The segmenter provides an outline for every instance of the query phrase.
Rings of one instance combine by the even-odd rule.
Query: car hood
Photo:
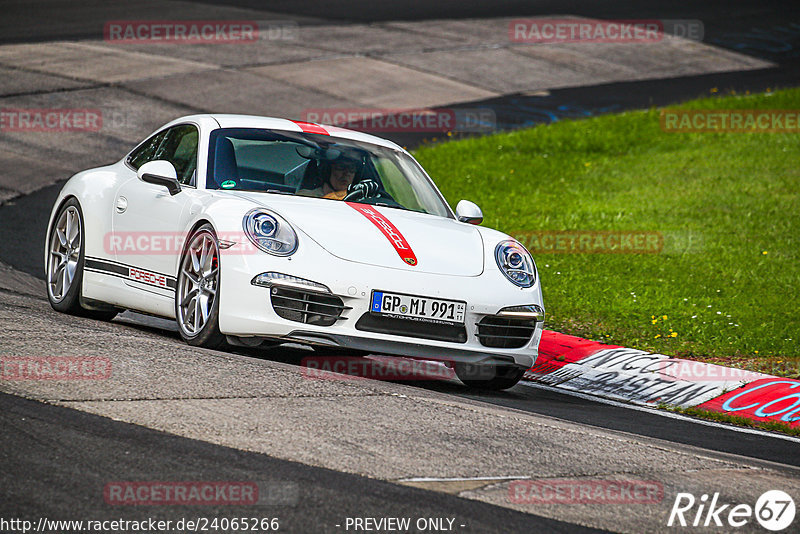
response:
[[[372,265],[435,274],[462,276],[479,276],[483,271],[484,261],[483,242],[480,233],[476,227],[447,218],[399,209],[331,200],[260,193],[230,192],[264,207],[274,210],[289,221],[297,230],[305,234],[333,255],[346,260]]]

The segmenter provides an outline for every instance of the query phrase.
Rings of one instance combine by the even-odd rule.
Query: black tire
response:
[[[52,308],[57,311],[68,314],[100,320],[110,320],[117,315],[117,310],[100,310],[84,308],[81,304],[81,293],[85,259],[85,228],[82,210],[76,198],[70,198],[59,209],[48,232],[47,256],[45,268],[47,297]],[[70,239],[69,232],[61,232],[61,223],[66,222],[65,217],[71,219],[70,225],[76,225],[77,231],[74,237]],[[68,272],[73,265],[73,274],[68,283],[64,277]],[[60,239],[59,232],[66,239],[67,243]],[[64,265],[60,269],[58,265],[65,261]],[[68,288],[63,291],[65,282]],[[75,246],[76,241],[80,243]]]
[[[501,366],[474,364],[455,363],[454,368],[455,372],[459,379],[468,387],[479,389],[497,391],[508,389],[517,384],[521,379],[525,373],[526,369],[520,367],[505,365]]]
[[[174,305],[178,330],[183,340],[190,345],[212,349],[217,349],[226,345],[226,338],[219,328],[220,273],[221,265],[219,254],[219,243],[213,227],[209,224],[205,224],[194,231],[187,240],[179,264]],[[203,240],[202,248],[213,244],[213,252],[209,250],[210,256],[206,257],[208,264],[199,265],[197,273],[193,270],[194,266],[191,256],[197,251],[198,238]],[[202,275],[204,268],[216,272],[213,280]],[[196,289],[199,303],[192,299],[190,294]],[[201,326],[198,319],[204,315],[201,310],[207,312]],[[206,303],[201,302],[203,295],[207,297]],[[192,302],[196,302],[192,310],[190,308]],[[208,292],[213,289],[213,297]],[[208,308],[208,300],[212,301]],[[200,283],[201,278],[205,281]],[[194,288],[190,288],[190,283]]]

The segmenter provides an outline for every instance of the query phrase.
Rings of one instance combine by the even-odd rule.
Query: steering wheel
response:
[[[345,201],[360,200],[364,198],[365,198],[363,192],[361,191],[353,191],[349,193],[341,200]]]
[[[374,197],[379,197],[383,194],[380,189],[380,185],[375,181],[370,179],[366,179],[354,184],[353,184],[348,188],[348,192],[343,199],[344,201],[359,200]]]

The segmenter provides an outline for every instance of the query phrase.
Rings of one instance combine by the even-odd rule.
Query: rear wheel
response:
[[[95,310],[85,309],[81,304],[81,288],[85,259],[84,230],[83,215],[78,201],[71,197],[61,208],[55,218],[49,236],[48,256],[46,262],[46,278],[48,299],[53,309],[60,312],[102,320],[111,320],[118,312],[111,310]]]
[[[215,349],[224,345],[226,338],[219,330],[219,307],[220,273],[219,244],[215,233],[211,225],[206,224],[195,231],[189,238],[181,260],[178,275],[175,302],[176,319],[181,337],[190,345]]]
[[[519,367],[506,365],[502,366],[456,363],[454,367],[455,372],[459,379],[466,385],[472,388],[497,391],[511,388],[519,382],[525,373],[526,369]]]

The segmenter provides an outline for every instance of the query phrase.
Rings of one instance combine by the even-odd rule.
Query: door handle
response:
[[[117,213],[124,213],[127,209],[128,205],[128,201],[127,200],[124,196],[120,196],[117,200],[115,205],[115,209]]]

